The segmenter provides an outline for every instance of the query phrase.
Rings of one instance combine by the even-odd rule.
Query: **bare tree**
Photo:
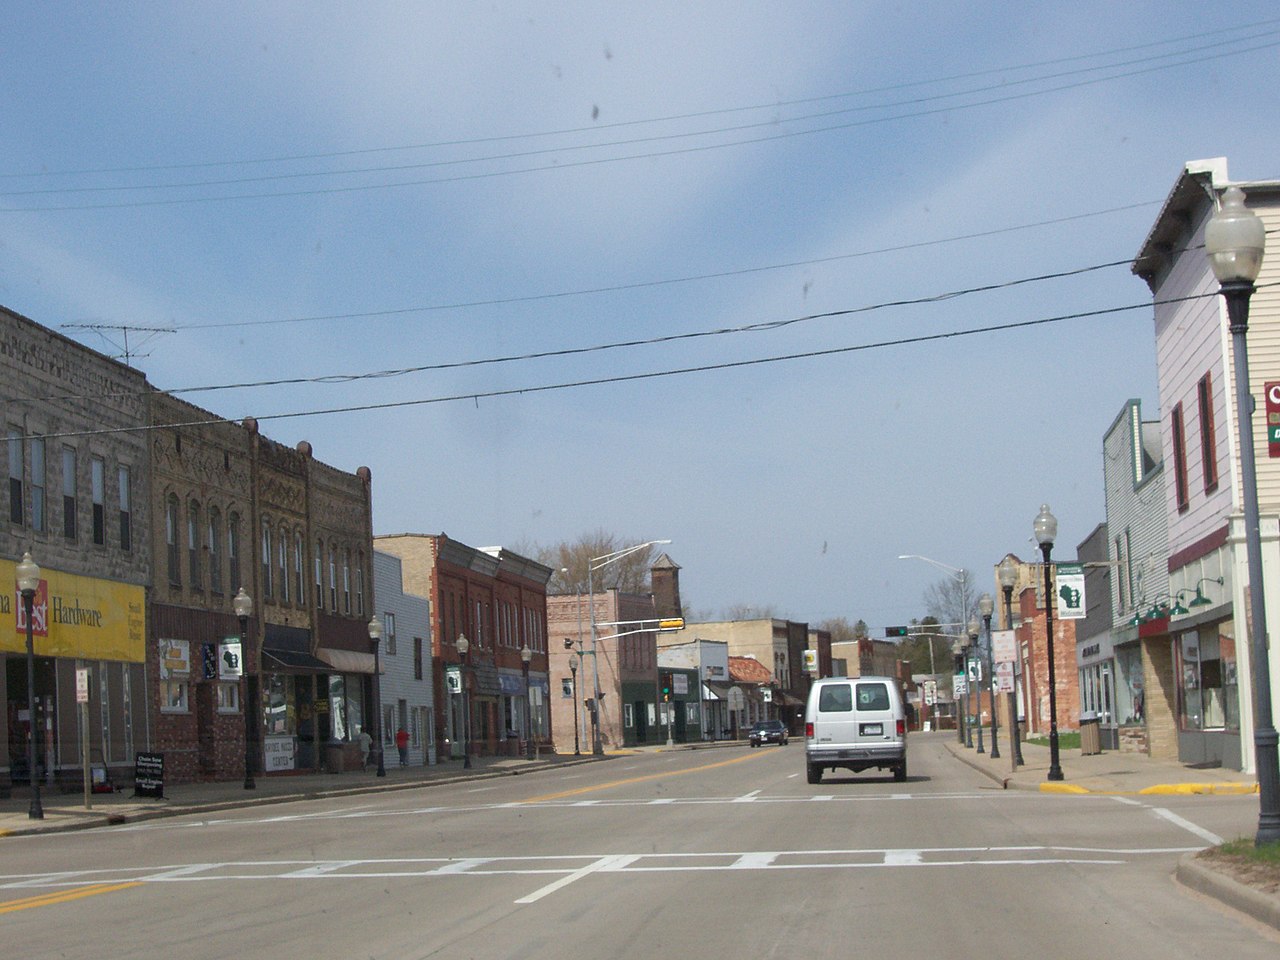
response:
[[[741,603],[724,608],[723,619],[728,621],[771,619],[779,618],[780,614],[773,605],[757,605]]]
[[[867,637],[867,627],[864,621],[860,620],[852,624],[844,617],[834,617],[822,621],[814,625],[816,629],[828,632],[833,643],[851,641]]]
[[[597,570],[589,576],[588,570],[592,560],[607,556],[641,542],[602,530],[579,535],[576,540],[559,542],[548,546],[534,545],[528,555],[553,569],[554,573],[548,585],[548,592],[552,594],[587,593],[590,587],[599,592],[613,587],[628,593],[646,594],[651,592],[650,569],[655,559],[656,545],[643,548]]]
[[[944,626],[941,633],[956,637],[965,636],[969,619],[977,614],[977,595],[971,572],[961,570],[961,576],[943,578],[927,588],[923,598],[928,615],[938,624],[953,625],[958,622],[958,626]]]

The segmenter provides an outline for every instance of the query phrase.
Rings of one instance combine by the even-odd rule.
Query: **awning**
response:
[[[268,672],[309,673],[327,673],[332,671],[330,665],[307,652],[263,647],[263,669]]]
[[[805,701],[783,691],[777,691],[774,695],[774,703],[782,706],[795,707],[800,707],[805,705]]]
[[[733,688],[734,684],[721,682],[707,681],[703,683],[704,699],[711,700],[727,700],[729,690]]]
[[[316,652],[319,658],[339,673],[358,674],[368,674],[372,675],[375,671],[375,658],[372,653],[368,653],[331,648],[319,647]],[[385,674],[386,669],[385,663],[379,663],[380,672]]]

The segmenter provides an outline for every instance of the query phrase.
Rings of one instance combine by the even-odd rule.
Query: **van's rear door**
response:
[[[893,707],[893,700],[887,683],[879,680],[855,680],[853,684],[854,712],[854,734],[853,741],[859,744],[878,743],[897,739],[896,717]]]

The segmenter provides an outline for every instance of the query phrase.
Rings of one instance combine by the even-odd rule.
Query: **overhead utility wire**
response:
[[[570,161],[545,165],[414,180],[352,186],[211,196],[36,207],[0,207],[0,213],[46,212],[129,209],[242,200],[271,199],[344,194],[418,186],[474,181],[514,175],[567,170],[610,163],[678,156],[807,136],[1009,102],[1097,84],[1105,82],[1280,46],[1278,42],[1191,59],[1176,64],[1145,68],[1109,76],[1088,79],[1045,89],[944,107],[938,107],[888,116],[731,141],[621,156]]]
[[[251,416],[258,422],[412,407],[467,400],[487,399],[550,392],[584,387],[649,380],[860,352],[898,346],[907,346],[984,334],[1032,328],[1071,320],[1088,319],[1152,307],[1152,300],[1142,303],[968,329],[746,360],[730,361],[673,369],[498,390],[460,393],[438,397],[345,406]],[[125,433],[145,433],[153,430],[191,427],[241,422],[230,418],[217,417],[183,422],[44,434],[39,437],[46,440]],[[1154,305],[1167,305],[1215,297],[1218,292],[1154,301]],[[1280,286],[1278,282],[1257,285],[1258,289]]]
[[[342,384],[375,379],[388,379],[412,374],[577,355],[741,333],[765,332],[815,320],[857,315],[895,307],[945,302],[974,294],[1012,288],[1033,283],[1078,276],[1118,266],[1128,265],[1131,261],[1126,259],[1030,277],[1021,278],[914,298],[896,300],[772,321],[762,321],[738,326],[665,335],[579,347],[571,347],[506,356],[446,362],[395,369],[346,374],[337,374],[173,388],[163,391],[172,395],[274,386],[310,384]],[[95,400],[137,395],[138,391],[121,391],[109,394],[14,397],[9,400],[24,402],[62,402],[76,400]]]
[[[143,172],[268,164],[343,157],[541,138],[653,124],[816,103],[945,83],[1111,56],[1227,34],[1235,34],[1280,23],[1277,18],[1215,30],[1089,53],[980,70],[923,80],[911,81],[834,94],[640,119],[608,122],[589,126],[519,134],[510,134],[422,143],[270,157],[196,162],[177,164],[158,164],[58,171],[38,171],[30,173],[0,172],[0,179],[7,179]],[[1175,56],[1189,51],[1175,51],[1162,56]]]
[[[176,331],[221,329],[400,316],[407,314],[505,305],[649,288],[733,277],[860,258],[994,236],[1157,205],[1163,200],[1151,200],[1096,211],[958,235],[806,260],[772,264],[704,274],[644,281],[591,288],[470,301],[396,308],[382,310],[256,320],[179,324],[174,327]]]
[[[661,134],[595,143],[548,147],[492,155],[338,170],[306,171],[169,183],[41,188],[0,192],[0,196],[19,197],[80,194],[98,194],[188,189],[357,175],[393,173],[512,160],[598,149],[636,146],[743,132],[851,114],[919,105],[1049,81],[1165,59],[1228,45],[1236,41],[1220,41],[1188,50],[1096,67],[1084,67],[1047,75],[1020,79],[962,91],[943,93],[885,103],[854,106],[791,117],[775,118],[706,130]],[[1182,61],[1153,68],[1167,69],[1198,61]],[[1028,96],[1070,87],[1058,87],[1043,91],[1029,91]],[[1232,50],[1222,56],[1233,56],[1249,50]],[[794,131],[791,136],[820,131]],[[705,149],[717,149],[725,145],[707,145]],[[1100,82],[1115,77],[1101,77],[1091,82]],[[1280,45],[1278,41],[1255,49]],[[975,104],[957,104],[956,110]],[[1273,36],[1280,31],[1272,31],[1260,36]]]

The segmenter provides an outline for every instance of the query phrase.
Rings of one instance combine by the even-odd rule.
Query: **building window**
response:
[[[200,536],[200,509],[197,503],[191,502],[188,509],[187,537],[189,582],[192,590],[197,591],[202,589],[200,554],[201,547]]]
[[[46,509],[46,488],[45,444],[43,438],[31,438],[31,471],[32,529],[39,534],[45,532]]]
[[[423,639],[418,637],[413,638],[414,650],[414,680],[423,680]]]
[[[1217,489],[1218,483],[1218,470],[1211,376],[1207,372],[1197,385],[1198,412],[1200,423],[1200,433],[1205,492],[1210,493]]]
[[[343,612],[347,615],[351,615],[351,596],[350,581],[351,577],[350,560],[350,550],[345,550],[343,558]]]
[[[322,541],[318,541],[316,545],[316,552],[314,562],[315,595],[318,608],[323,609],[324,603],[323,576],[322,572],[323,568],[323,564],[324,546]]]
[[[240,520],[238,515],[234,512],[229,515],[227,533],[229,588],[231,593],[237,593],[242,585],[240,560],[241,554]]]
[[[294,564],[296,603],[300,606],[305,606],[306,600],[305,596],[303,542],[301,531],[295,531],[294,542]]]
[[[181,586],[179,535],[179,504],[176,496],[171,494],[166,501],[166,510],[165,517],[166,527],[167,569],[168,581],[171,586]]]
[[[283,527],[279,532],[278,555],[279,590],[281,603],[289,602],[289,585],[288,552],[289,538],[287,529]]]
[[[395,613],[384,613],[384,626],[385,652],[389,655],[396,655]]]
[[[338,608],[337,601],[337,571],[336,548],[331,546],[329,549],[328,564],[329,568],[329,580],[330,610],[336,613]]]
[[[23,440],[21,432],[11,427],[8,431],[9,498],[9,509],[10,523],[24,524],[24,496],[23,489],[24,459]]]
[[[161,713],[188,713],[188,681],[172,680],[162,680],[161,685]]]
[[[1173,449],[1176,508],[1180,513],[1188,510],[1189,506],[1184,422],[1182,406],[1180,402],[1173,409],[1171,416],[1172,445]]]
[[[105,462],[100,458],[91,458],[91,491],[92,513],[92,540],[95,545],[105,545]]]
[[[272,567],[274,561],[272,547],[272,538],[271,529],[265,521],[262,530],[261,559],[263,582],[263,598],[270,598],[272,594]]]
[[[362,551],[358,554],[358,564],[355,571],[356,589],[357,615],[363,618],[365,612],[363,579],[364,563],[364,555]]]
[[[216,709],[218,713],[231,714],[240,712],[239,683],[234,681],[217,682],[216,689]]]
[[[222,595],[221,543],[222,539],[221,520],[220,512],[215,508],[211,508],[209,512],[207,535],[207,541],[209,553],[209,584],[211,592],[218,595]]]
[[[77,514],[78,508],[76,462],[76,450],[72,447],[64,446],[62,453],[62,478],[64,539],[75,541],[77,537]]]
[[[127,552],[131,551],[131,478],[130,469],[126,466],[120,466],[118,470],[119,508],[119,526],[120,546],[121,550]]]

